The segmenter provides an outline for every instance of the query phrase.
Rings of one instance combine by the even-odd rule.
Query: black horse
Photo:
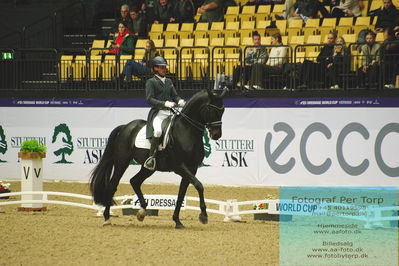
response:
[[[204,187],[195,175],[204,158],[203,135],[206,127],[212,139],[217,140],[222,136],[221,121],[224,110],[222,97],[228,89],[226,87],[220,95],[215,94],[209,90],[196,93],[187,103],[180,113],[175,117],[170,133],[171,140],[166,148],[162,151],[157,153],[156,171],[172,171],[182,177],[175,209],[172,217],[176,224],[176,228],[184,228],[179,218],[180,209],[188,186],[191,183],[199,193],[201,211],[199,218],[201,223],[206,224],[208,220],[204,198]],[[140,170],[134,177],[130,179],[130,183],[139,200],[141,207],[137,214],[137,220],[142,221],[146,215],[147,204],[141,190],[142,183],[155,172],[142,167],[149,154],[149,150],[135,147],[135,139],[140,129],[147,123],[143,120],[135,120],[127,124],[116,127],[111,133],[103,155],[100,161],[93,171],[91,176],[90,187],[95,203],[105,207],[103,215],[105,220],[104,225],[110,224],[110,207],[113,203],[113,197],[122,176],[133,159],[142,165]]]

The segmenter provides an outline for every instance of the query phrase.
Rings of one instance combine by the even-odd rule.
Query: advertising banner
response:
[[[390,98],[328,99],[297,99],[291,98],[277,99],[226,99],[222,137],[216,141],[211,140],[207,134],[203,136],[205,155],[202,167],[197,171],[197,177],[205,184],[248,186],[397,186],[399,175],[399,100]],[[136,119],[146,119],[149,109],[144,99],[65,99],[61,100],[37,99],[33,100],[15,99],[0,99],[0,179],[20,179],[20,167],[17,154],[23,141],[29,139],[36,139],[47,146],[47,154],[44,160],[43,178],[49,180],[59,180],[87,182],[93,169],[100,159],[107,143],[108,134],[116,127]],[[162,173],[158,172],[149,178],[148,182],[178,183],[181,178],[173,173]],[[122,178],[122,182],[126,182],[138,172],[139,166],[132,163]]]

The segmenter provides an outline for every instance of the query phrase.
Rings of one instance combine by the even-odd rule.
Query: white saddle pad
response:
[[[146,149],[150,149],[151,145],[150,140],[146,138],[146,126],[147,128],[146,124],[138,133],[135,140],[135,146],[138,148]],[[169,133],[171,126],[172,122],[171,124],[170,122],[164,134],[163,142],[158,146],[158,150],[163,150],[166,146],[169,140]]]

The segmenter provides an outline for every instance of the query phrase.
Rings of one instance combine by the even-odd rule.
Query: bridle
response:
[[[179,110],[175,108],[172,108],[171,111],[177,115],[180,115],[195,128],[201,132],[203,132],[205,129],[206,127],[209,131],[209,128],[223,125],[221,120],[218,121],[208,122],[204,124],[191,118]],[[217,106],[212,104],[207,104],[203,106],[202,106],[200,110],[201,114],[204,108],[208,108],[208,109],[212,108],[217,110],[219,112],[223,113],[224,109],[224,106],[220,107]]]

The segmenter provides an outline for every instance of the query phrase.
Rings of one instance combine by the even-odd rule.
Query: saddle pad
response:
[[[145,126],[141,128],[136,137],[135,142],[135,146],[138,148],[146,149],[150,149],[151,145],[150,140],[146,138],[146,124]],[[172,123],[169,123],[165,133],[162,134],[163,140],[158,147],[158,150],[163,150],[166,146],[169,140],[169,133],[171,126]]]

